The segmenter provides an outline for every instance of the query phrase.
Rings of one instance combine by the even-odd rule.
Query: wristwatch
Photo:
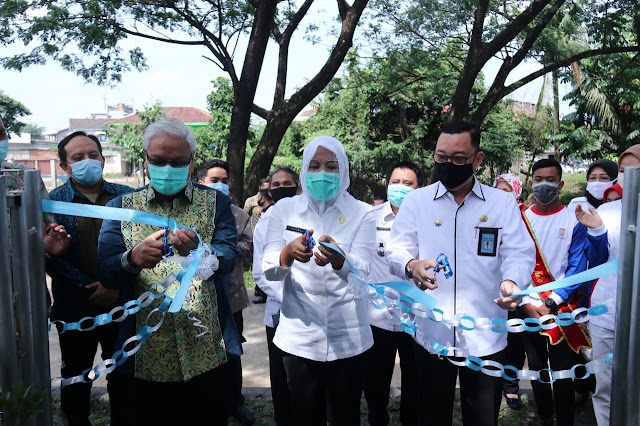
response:
[[[547,297],[545,301],[545,305],[550,311],[554,313],[558,311],[558,306],[555,300],[550,297]]]
[[[411,278],[412,280],[413,276],[410,266],[409,266],[411,261],[415,260],[416,259],[411,259],[405,266],[405,274],[406,278],[410,280]]]

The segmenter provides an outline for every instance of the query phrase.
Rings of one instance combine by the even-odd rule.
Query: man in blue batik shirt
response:
[[[118,291],[103,288],[97,273],[96,262],[98,238],[102,220],[98,219],[57,214],[59,224],[63,225],[71,237],[69,250],[60,257],[49,256],[46,261],[47,273],[51,276],[54,302],[50,319],[71,322],[78,321],[82,318],[109,312],[119,301]],[[95,136],[80,132],[74,132],[63,139],[57,146],[62,168],[68,176],[68,182],[49,193],[52,200],[82,204],[103,206],[119,195],[133,191],[130,187],[111,183],[104,180],[102,174],[105,161],[100,142]],[[61,376],[67,378],[76,376],[92,366],[99,343],[103,360],[111,358],[117,334],[117,324],[113,323],[87,331],[69,331],[59,334],[59,339],[62,361]],[[67,425],[89,425],[91,383],[80,383],[61,389],[61,409]],[[118,387],[107,377],[111,408],[114,415],[118,410]]]

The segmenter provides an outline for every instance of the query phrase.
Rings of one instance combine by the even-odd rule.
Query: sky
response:
[[[0,69],[0,91],[23,103],[33,114],[21,118],[21,122],[32,123],[45,127],[47,134],[69,127],[69,118],[89,118],[91,114],[105,112],[107,105],[125,103],[139,110],[158,101],[163,106],[191,106],[206,110],[206,97],[212,90],[211,80],[226,74],[202,55],[211,56],[207,49],[199,46],[181,46],[148,40],[131,38],[126,41],[125,48],[140,47],[147,57],[148,70],[140,72],[134,70],[124,73],[121,82],[114,87],[108,87],[87,83],[71,72],[63,70],[58,64],[51,62],[41,66],[32,66],[20,72]],[[328,38],[325,44],[311,44],[294,36],[290,49],[287,91],[287,97],[317,73],[327,59],[333,38]],[[277,50],[274,42],[270,42],[261,74],[255,101],[259,106],[267,108],[271,107],[277,66]],[[535,103],[542,83],[539,79],[511,94],[511,98]],[[506,84],[541,67],[533,62],[523,64],[513,72]],[[491,60],[484,70],[486,82],[490,82],[500,66],[499,60]],[[243,48],[240,44],[235,61],[239,74],[243,58]],[[4,47],[0,55],[4,56],[20,51],[18,47]],[[561,112],[566,113],[567,105],[561,105]],[[561,87],[561,98],[566,91],[566,87]]]

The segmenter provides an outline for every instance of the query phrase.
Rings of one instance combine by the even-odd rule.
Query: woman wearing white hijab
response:
[[[339,246],[353,266],[365,276],[369,274],[369,263],[375,244],[375,222],[370,206],[355,199],[346,192],[350,182],[347,156],[341,143],[332,137],[320,136],[311,141],[304,151],[300,178],[304,194],[280,200],[273,208],[267,230],[265,250],[262,265],[266,280],[285,281],[280,321],[273,342],[286,353],[284,360],[291,396],[293,424],[318,425],[352,425],[360,425],[360,401],[365,371],[364,352],[374,344],[368,320],[367,301],[355,301],[353,295],[347,292],[349,267],[343,256],[320,245],[322,241]],[[311,233],[318,244],[309,251],[306,245],[306,230]]]

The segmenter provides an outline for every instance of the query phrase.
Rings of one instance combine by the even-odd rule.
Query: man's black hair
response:
[[[79,136],[83,136],[87,137],[92,140],[96,143],[101,156],[102,156],[102,147],[100,142],[98,138],[94,135],[88,134],[83,131],[77,131],[68,135],[64,138],[58,143],[58,155],[61,162],[67,163],[67,156],[65,148],[68,143],[74,138]]]
[[[297,188],[299,185],[299,175],[294,170],[287,166],[277,166],[270,175],[268,179],[269,184],[271,187],[271,181],[274,175],[278,172],[283,171],[291,175],[292,178]]]
[[[415,174],[417,179],[417,183],[418,187],[422,187],[424,179],[422,170],[418,166],[411,162],[405,161],[400,161],[393,165],[387,174],[387,180],[386,178],[387,185],[389,185],[390,179],[392,174],[394,170],[399,169],[408,169],[412,170]]]
[[[274,202],[269,194],[269,190],[267,189],[263,189],[258,192],[260,196],[261,196],[266,200],[272,203]]]
[[[542,159],[536,162],[532,167],[532,177],[535,172],[536,171],[542,168],[553,167],[555,167],[558,173],[559,178],[561,181],[562,177],[562,168],[560,164],[554,159],[550,159],[549,158],[545,159]]]
[[[448,121],[442,128],[441,133],[452,134],[459,134],[468,132],[470,133],[471,141],[472,146],[477,150],[481,149],[480,148],[481,131],[478,125],[474,122],[467,120]]]
[[[377,192],[375,193],[374,194],[374,198],[373,196],[374,201],[377,200],[387,201],[387,196],[386,192]]]
[[[261,186],[265,183],[269,183],[269,178],[262,178],[261,180],[260,178],[259,186]]]
[[[208,160],[203,163],[198,170],[197,174],[198,180],[204,181],[207,176],[209,170],[213,168],[223,168],[226,172],[229,177],[229,167],[228,163],[222,160],[218,159],[211,159],[213,160]]]

